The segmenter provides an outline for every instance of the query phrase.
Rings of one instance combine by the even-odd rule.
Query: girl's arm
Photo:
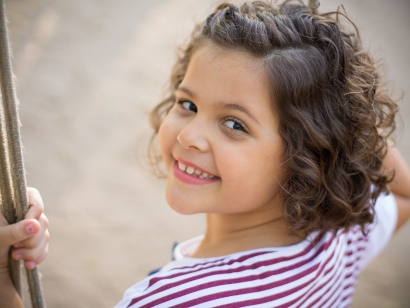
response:
[[[396,232],[410,217],[410,169],[408,165],[403,157],[397,148],[393,146],[389,142],[389,149],[383,163],[384,168],[388,170],[395,170],[395,177],[393,181],[389,184],[389,188],[395,197],[398,209],[398,219],[396,227]]]
[[[9,247],[13,244],[16,248],[13,252],[13,258],[25,261],[25,266],[30,269],[41,263],[45,258],[47,254],[49,237],[48,229],[48,221],[46,217],[43,213],[44,209],[41,197],[37,190],[28,187],[28,192],[30,208],[24,220],[10,226],[0,211],[0,308],[6,308],[24,307],[21,299],[13,285],[9,275],[8,262]]]

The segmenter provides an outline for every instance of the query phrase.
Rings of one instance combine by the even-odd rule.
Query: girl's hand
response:
[[[27,188],[30,208],[25,217],[25,219],[15,224],[9,225],[0,210],[0,273],[4,273],[8,268],[8,255],[10,246],[14,245],[15,249],[12,254],[12,257],[17,260],[24,260],[26,268],[33,269],[46,258],[48,251],[49,234],[48,229],[48,220],[44,213],[44,207],[42,199],[38,191],[33,188]]]

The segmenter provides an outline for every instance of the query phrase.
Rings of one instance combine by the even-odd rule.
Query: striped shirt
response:
[[[388,242],[395,228],[397,212],[394,196],[380,196],[376,203],[377,216],[374,224],[370,226],[370,232],[364,236],[359,228],[352,228],[345,232],[314,232],[303,241],[293,246],[264,248],[236,253],[221,257],[200,259],[188,257],[201,242],[202,237],[195,238],[178,245],[174,251],[175,260],[169,263],[158,272],[133,286],[126,291],[123,300],[115,307],[119,308],[132,307],[348,307],[351,301],[358,274],[382,249]]]

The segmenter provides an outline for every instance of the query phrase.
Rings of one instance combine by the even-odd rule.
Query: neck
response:
[[[226,214],[207,214],[207,223],[204,238],[196,250],[191,256],[196,258],[215,257],[221,256],[241,251],[267,247],[272,247],[289,246],[297,243],[301,241],[305,238],[306,234],[302,233],[296,233],[289,230],[281,214],[271,208],[252,213]]]

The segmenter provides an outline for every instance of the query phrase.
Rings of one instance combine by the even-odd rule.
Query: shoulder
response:
[[[127,290],[123,301],[126,305],[121,307],[155,307],[180,305],[187,307],[198,305],[198,307],[212,307],[235,303],[239,305],[246,303],[251,306],[258,303],[263,304],[276,305],[289,303],[296,301],[303,304],[307,301],[322,300],[322,291],[313,288],[324,277],[333,277],[340,267],[344,267],[345,260],[338,258],[336,252],[343,250],[344,241],[340,239],[346,236],[332,233],[315,232],[301,243],[287,247],[275,247],[258,249],[236,253],[218,258],[197,259],[191,258],[181,258],[171,262],[159,272]],[[297,288],[298,292],[290,291]]]

